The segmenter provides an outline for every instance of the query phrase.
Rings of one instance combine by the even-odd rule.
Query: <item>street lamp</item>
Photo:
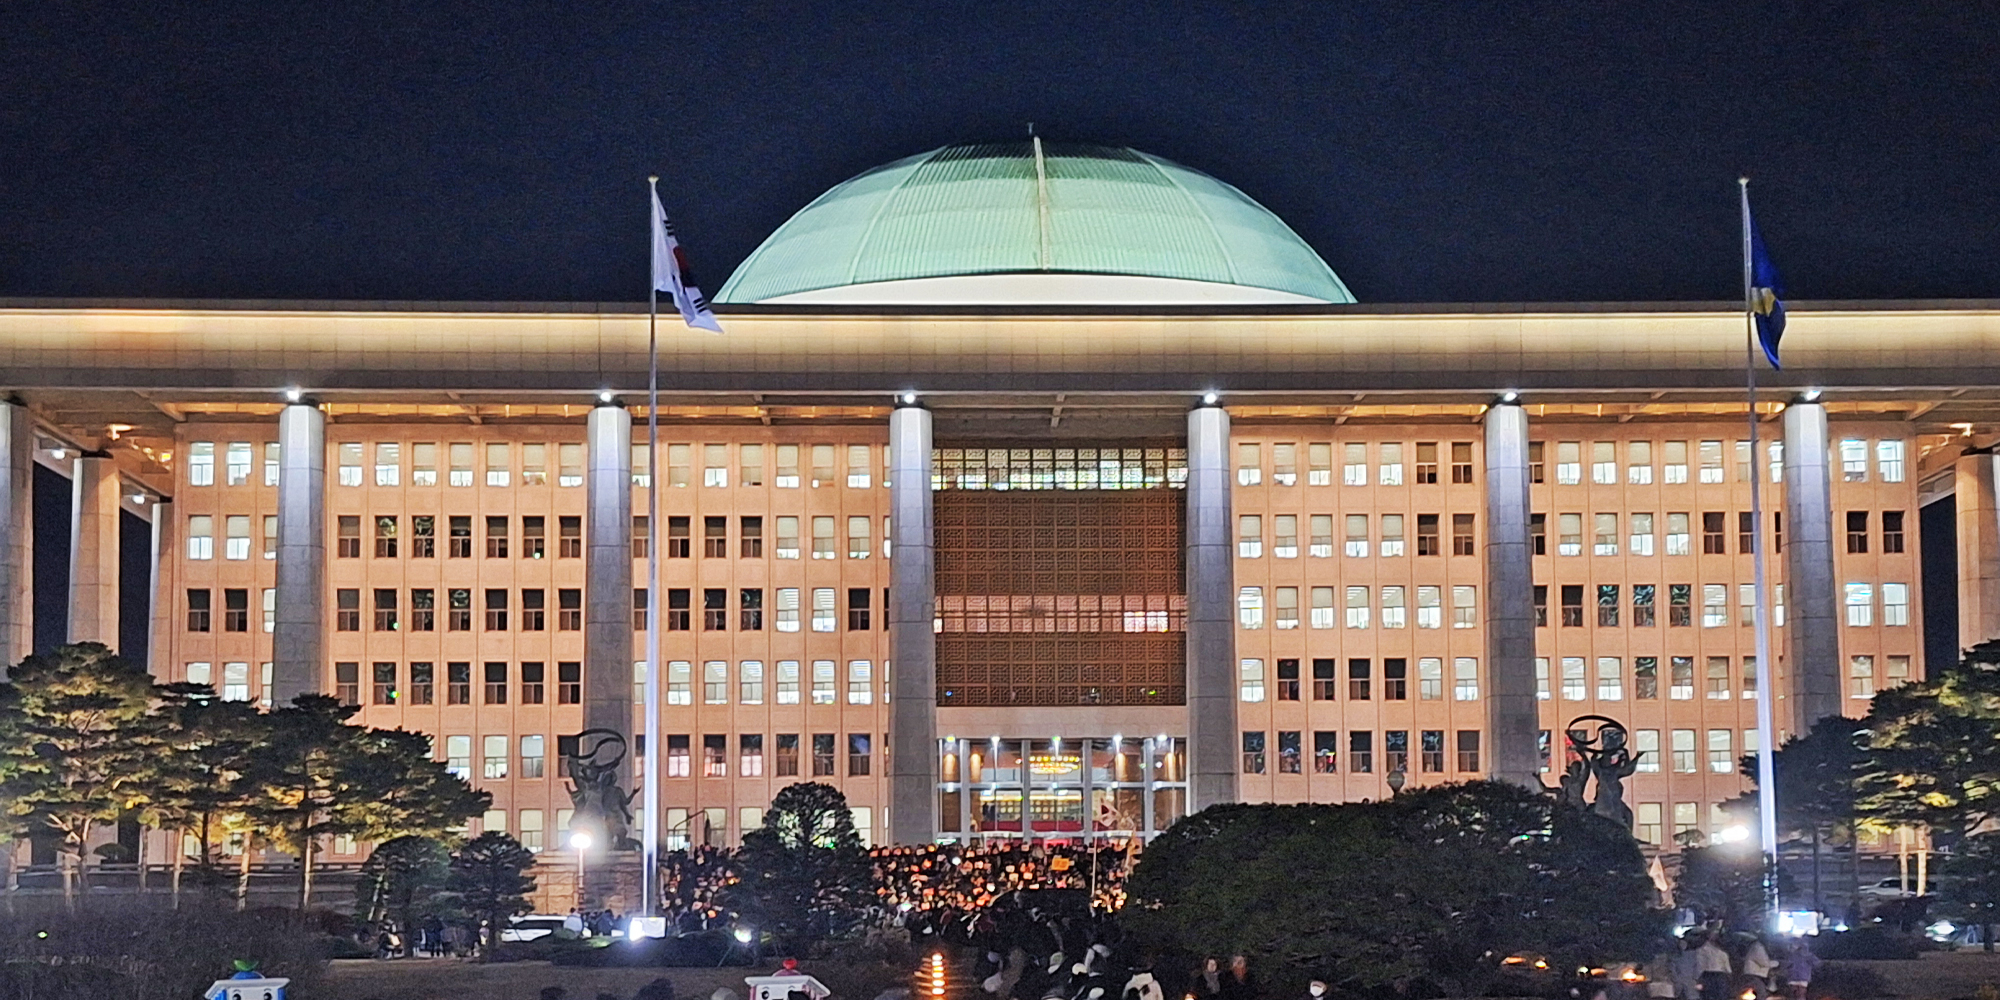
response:
[[[587,852],[593,844],[593,839],[588,830],[572,830],[568,839],[569,846],[575,851],[577,863],[576,906],[578,910],[583,910],[585,901],[585,860]]]

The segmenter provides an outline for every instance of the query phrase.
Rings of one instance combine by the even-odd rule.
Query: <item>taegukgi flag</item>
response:
[[[669,293],[687,326],[722,333],[722,329],[699,288],[694,285],[679,246],[658,195],[656,185],[651,190],[652,211],[652,286],[654,290]]]

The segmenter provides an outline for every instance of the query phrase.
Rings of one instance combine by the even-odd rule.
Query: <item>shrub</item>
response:
[[[249,914],[203,906],[168,912],[137,906],[115,908],[101,904],[73,915],[58,912],[26,913],[0,922],[0,1000],[99,1000],[110,995],[125,1000],[182,1000],[200,996],[209,984],[229,974],[233,960],[252,960],[265,974],[290,978],[299,993],[310,993],[324,972],[323,934],[293,914],[278,918],[266,913]]]
[[[1822,934],[1814,940],[1812,947],[1817,956],[1827,960],[1905,960],[1917,958],[1921,951],[1929,950],[1927,942],[1919,935],[1901,933],[1889,928],[1877,926],[1868,926],[1831,934]]]
[[[1814,974],[1809,991],[1809,1000],[1860,1000],[1866,998],[1889,996],[1894,993],[1879,973],[1867,967],[1843,962],[1834,962],[1821,966]]]

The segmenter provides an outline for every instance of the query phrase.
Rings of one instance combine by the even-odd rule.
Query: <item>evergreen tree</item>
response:
[[[401,836],[383,842],[376,846],[361,868],[356,894],[364,918],[372,925],[391,917],[407,941],[411,940],[418,920],[429,913],[433,896],[447,888],[452,872],[451,852],[439,840],[422,836]]]
[[[163,687],[163,701],[155,713],[155,725],[162,753],[148,784],[142,814],[148,822],[177,834],[172,855],[174,900],[178,904],[186,853],[177,842],[184,838],[193,837],[199,882],[211,889],[217,882],[214,863],[225,822],[242,816],[255,790],[246,778],[253,769],[252,756],[267,742],[266,719],[251,703],[218,699],[206,685],[176,684]]]
[[[815,782],[792,784],[780,790],[765,815],[763,828],[746,833],[735,863],[741,879],[730,888],[728,904],[797,952],[844,930],[873,894],[870,867],[844,795],[833,786]]]
[[[1960,841],[1942,867],[1939,890],[1949,914],[1981,928],[1980,938],[1987,953],[1995,951],[1994,932],[2000,921],[2000,832],[1987,832],[1969,836]]]
[[[536,856],[512,837],[495,831],[487,831],[467,842],[451,856],[449,885],[467,911],[484,921],[487,944],[486,952],[489,957],[499,942],[499,935],[511,917],[531,911],[529,896],[536,890],[536,881],[526,872],[534,863]]]
[[[1831,716],[1818,721],[1806,735],[1786,740],[1773,754],[1772,764],[1777,810],[1776,822],[1781,840],[1789,836],[1809,839],[1813,846],[1812,877],[1815,909],[1822,909],[1822,847],[1837,843],[1853,844],[1857,821],[1857,768],[1862,756],[1857,744],[1862,723],[1845,717]],[[1760,822],[1760,796],[1754,791],[1723,803],[1723,809],[1753,828]],[[1739,771],[1755,785],[1759,778],[1759,755],[1749,754],[1740,758]]]
[[[1970,649],[1959,663],[1918,682],[1877,693],[1863,725],[1866,731],[1858,764],[1858,807],[1864,819],[1882,827],[1903,824],[1929,827],[1947,843],[2000,818],[2000,642],[1988,642]]]
[[[58,837],[64,856],[65,901],[74,905],[74,877],[81,875],[88,886],[86,846],[97,826],[115,822],[128,810],[141,803],[161,759],[149,717],[159,693],[150,675],[140,666],[117,656],[102,644],[84,643],[60,647],[46,655],[29,656],[11,670],[6,694],[0,697],[0,798],[19,825],[16,832],[43,831]]]

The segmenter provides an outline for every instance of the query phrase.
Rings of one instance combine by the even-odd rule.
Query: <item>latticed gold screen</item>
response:
[[[941,706],[1179,705],[1185,700],[1184,492],[1169,488],[1125,490],[942,490],[935,494],[938,696]]]

